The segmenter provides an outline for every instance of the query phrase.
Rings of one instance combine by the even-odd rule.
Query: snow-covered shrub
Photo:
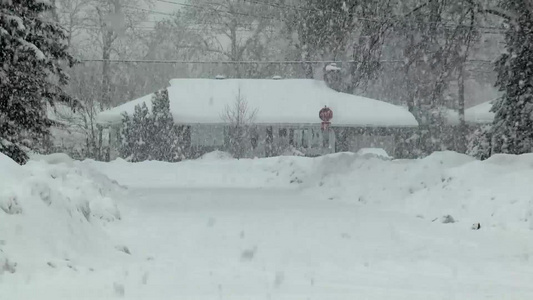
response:
[[[489,158],[491,155],[491,125],[487,125],[481,127],[476,130],[468,137],[467,154],[476,158],[483,160]]]
[[[121,157],[133,162],[138,162],[148,160],[153,160],[173,162],[184,160],[184,132],[176,125],[170,112],[170,106],[167,90],[161,90],[152,96],[152,108],[151,113],[145,103],[136,106],[133,116],[131,118],[127,114],[123,114],[122,128],[121,133],[121,145],[119,150]]]

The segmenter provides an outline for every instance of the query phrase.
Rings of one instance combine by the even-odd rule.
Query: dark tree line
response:
[[[0,6],[0,151],[19,163],[24,164],[28,158],[26,151],[30,149],[39,149],[41,144],[49,137],[49,129],[51,122],[47,116],[47,106],[53,106],[57,101],[73,105],[73,98],[62,89],[67,84],[68,78],[64,68],[75,61],[68,51],[66,40],[66,33],[60,25],[47,19],[44,15],[52,10],[52,6],[45,1],[29,0],[12,1],[1,0]]]

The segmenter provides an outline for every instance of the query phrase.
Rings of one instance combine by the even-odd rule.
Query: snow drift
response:
[[[307,181],[313,193],[321,193],[325,199],[344,201],[364,205],[379,205],[391,210],[403,211],[432,222],[449,220],[448,216],[466,228],[470,228],[473,223],[480,223],[485,227],[497,227],[505,229],[510,227],[533,229],[533,196],[528,192],[533,178],[533,155],[512,156],[508,155],[497,155],[488,160],[482,162],[465,155],[452,152],[437,152],[423,159],[415,160],[396,160],[392,161],[346,153],[332,155],[319,159],[313,175],[307,177]]]
[[[120,192],[121,188],[107,177],[97,172],[85,164],[74,162],[67,155],[38,156],[23,166],[18,165],[5,155],[0,154],[0,276],[6,272],[14,273],[19,269],[35,270],[42,267],[48,268],[57,266],[57,260],[72,266],[82,253],[90,255],[106,247],[106,235],[101,226],[109,221],[120,219],[120,213],[112,197]]]
[[[120,160],[107,164],[98,163],[98,168],[121,183],[137,187],[190,188],[270,188],[297,189],[320,196],[324,199],[353,203],[359,205],[379,205],[391,210],[404,211],[416,217],[435,222],[448,215],[467,228],[478,221],[483,226],[516,227],[533,229],[533,197],[528,192],[533,176],[533,155],[512,156],[498,155],[486,161],[480,162],[468,156],[452,152],[437,152],[423,159],[411,160],[392,160],[374,149],[371,153],[340,153],[314,158],[284,156],[264,159],[244,159],[238,160],[229,158],[188,161],[174,164],[159,162],[146,162],[134,164]],[[216,153],[207,157],[221,156]]]

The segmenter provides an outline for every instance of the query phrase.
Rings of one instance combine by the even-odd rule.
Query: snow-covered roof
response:
[[[466,123],[475,124],[485,124],[492,123],[495,114],[490,111],[493,101],[488,101],[481,104],[477,105],[465,110],[465,119]],[[448,110],[446,117],[449,124],[454,125],[459,124],[459,119],[458,112],[454,110]]]
[[[236,100],[239,93],[248,103],[249,108],[257,110],[255,124],[319,124],[321,121],[318,115],[320,110],[326,105],[334,111],[332,126],[345,126],[356,127],[369,126],[378,127],[419,126],[412,114],[403,108],[385,102],[353,95],[337,92],[327,87],[325,83],[321,81],[306,79],[285,79],[281,80],[263,79],[172,79],[168,88],[171,111],[176,122],[180,124],[220,124],[224,123],[222,116],[227,106],[231,106]],[[121,122],[121,114],[125,112],[131,115],[134,111],[135,106],[144,102],[151,108],[151,94],[99,114],[96,121],[101,124],[116,124]]]

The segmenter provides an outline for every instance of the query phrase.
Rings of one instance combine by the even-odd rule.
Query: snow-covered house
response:
[[[231,107],[239,96],[245,100],[250,110],[257,111],[253,122],[256,129],[255,143],[251,143],[251,156],[269,156],[283,153],[283,149],[296,148],[308,155],[315,155],[324,150],[319,111],[326,106],[334,112],[328,139],[329,143],[328,151],[356,151],[362,148],[375,147],[385,148],[391,154],[395,154],[395,132],[404,128],[416,127],[418,124],[413,115],[404,108],[376,100],[338,92],[331,89],[322,81],[306,79],[172,79],[168,90],[171,112],[176,123],[187,127],[190,131],[190,143],[194,151],[205,152],[217,149],[224,149],[228,126],[223,117],[227,107]],[[97,117],[97,122],[102,125],[115,128],[120,128],[123,112],[132,115],[136,105],[144,103],[151,107],[152,93],[101,113]],[[269,139],[278,152],[267,153]]]

